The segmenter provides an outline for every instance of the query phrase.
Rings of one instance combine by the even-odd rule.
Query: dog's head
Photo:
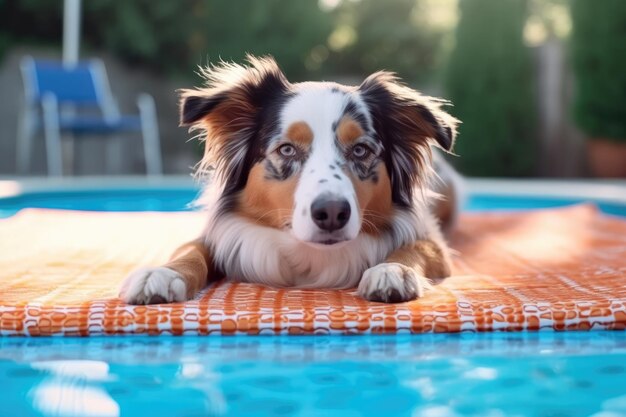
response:
[[[183,90],[181,97],[181,124],[204,130],[206,143],[200,170],[213,170],[213,178],[221,187],[219,213],[236,213],[262,225],[287,231],[306,243],[329,245],[353,239],[360,233],[378,234],[387,227],[395,209],[412,209],[414,193],[423,185],[430,172],[431,144],[437,145],[445,150],[452,148],[456,132],[456,120],[440,109],[442,101],[424,96],[402,84],[392,73],[380,72],[371,75],[359,87],[348,87],[332,83],[289,83],[272,58],[248,57],[249,66],[222,64],[202,70],[207,82],[206,88]]]

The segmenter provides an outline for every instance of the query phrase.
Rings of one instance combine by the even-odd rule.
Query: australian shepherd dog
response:
[[[431,284],[449,276],[451,268],[450,252],[443,237],[454,224],[460,200],[459,177],[431,147],[450,151],[455,140],[457,120],[442,110],[445,101],[423,95],[403,84],[392,72],[375,72],[356,87],[327,82],[290,83],[272,58],[248,57],[247,66],[225,63],[202,70],[206,87],[181,91],[180,124],[198,130],[205,141],[205,153],[197,169],[205,187],[198,203],[206,213],[207,222],[198,239],[180,246],[165,265],[137,270],[124,281],[119,295],[130,304],[180,302],[191,299],[207,284],[221,278],[276,287],[337,289],[356,288],[359,296],[371,301],[390,303],[409,301],[423,296]]]

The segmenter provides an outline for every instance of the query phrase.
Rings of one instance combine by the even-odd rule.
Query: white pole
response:
[[[79,57],[80,35],[80,28],[81,0],[64,0],[63,38],[63,63],[68,66],[71,66],[77,63]]]

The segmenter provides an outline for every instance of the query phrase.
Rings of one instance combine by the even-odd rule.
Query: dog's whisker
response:
[[[387,221],[390,219],[389,218],[378,214],[378,213],[372,211],[366,210],[363,211],[363,217],[365,221],[366,219],[366,217],[383,220]]]
[[[283,216],[286,214],[290,214],[291,211],[287,209],[283,209],[279,208],[277,209],[269,210],[256,218],[256,221],[260,221],[268,216],[275,214],[278,214],[279,216]]]

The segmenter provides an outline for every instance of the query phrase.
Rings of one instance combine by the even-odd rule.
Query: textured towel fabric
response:
[[[196,213],[94,213],[29,209],[0,222],[0,335],[247,334],[369,333],[617,329],[626,329],[626,220],[600,214],[593,206],[583,205],[565,208],[517,213],[465,214],[451,244],[458,253],[455,257],[454,274],[420,300],[392,305],[368,302],[358,297],[353,290],[308,290],[276,289],[250,284],[222,282],[210,286],[193,301],[169,305],[127,306],[116,297],[120,281],[134,268],[141,265],[157,265],[166,260],[176,246],[193,238],[202,227],[203,215]]]

